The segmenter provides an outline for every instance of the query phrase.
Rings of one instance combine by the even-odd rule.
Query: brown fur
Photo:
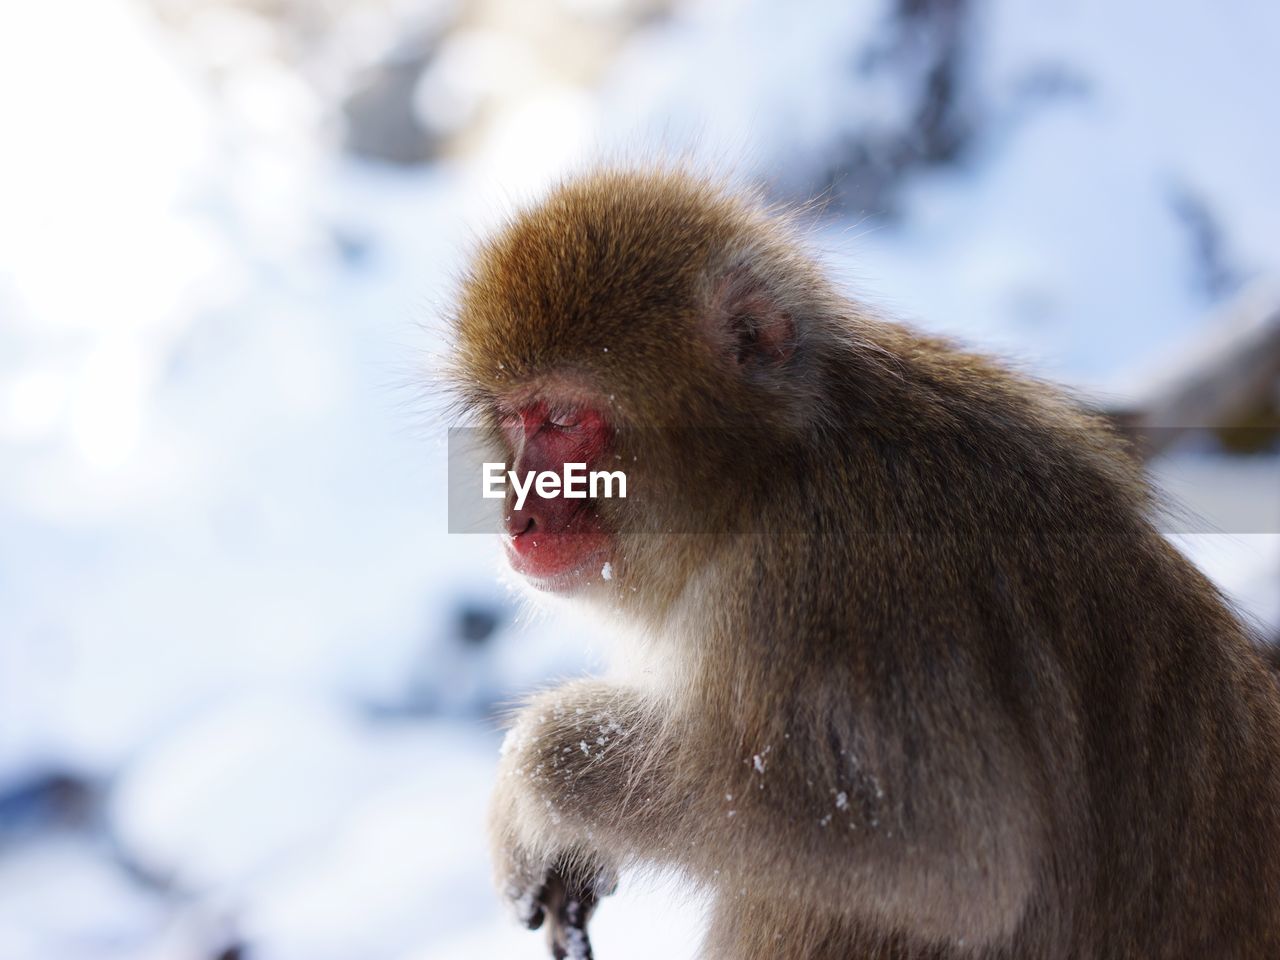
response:
[[[1128,457],[1100,426],[1050,389],[935,338],[879,320],[832,289],[786,226],[755,203],[678,171],[600,173],[566,184],[512,222],[480,251],[464,289],[456,324],[458,380],[483,417],[495,402],[520,392],[594,397],[617,423],[619,451],[633,464],[630,499],[599,504],[618,536],[616,577],[590,585],[587,597],[636,621],[659,679],[583,680],[544,693],[523,709],[506,745],[492,822],[500,882],[511,897],[534,893],[548,869],[587,883],[636,864],[673,865],[714,893],[705,957],[727,958],[1272,958],[1280,955],[1280,695],[1263,659],[1215,589],[1153,528],[1151,499]]]

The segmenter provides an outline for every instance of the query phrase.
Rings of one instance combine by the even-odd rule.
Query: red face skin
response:
[[[599,576],[611,553],[611,539],[601,525],[593,500],[557,496],[550,498],[539,497],[534,484],[529,490],[521,509],[515,509],[516,491],[508,489],[504,514],[505,529],[504,544],[511,567],[540,589],[566,593]],[[596,467],[610,447],[611,433],[606,419],[595,409],[577,407],[558,409],[539,401],[524,406],[504,418],[503,425],[514,454],[512,468],[523,483],[528,472],[550,471],[562,476],[564,462],[586,463],[588,472]]]

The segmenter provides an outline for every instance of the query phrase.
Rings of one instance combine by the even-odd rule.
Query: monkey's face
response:
[[[566,464],[584,464],[586,471],[626,469],[627,497],[566,496],[537,486],[520,495],[508,481],[505,521],[506,550],[514,569],[539,588],[568,592],[618,579],[598,594],[652,607],[680,589],[713,539],[687,534],[755,532],[752,493],[764,449],[777,450],[816,418],[811,361],[802,349],[802,318],[815,316],[826,287],[755,210],[698,182],[674,175],[604,174],[562,188],[521,214],[480,249],[463,283],[454,325],[456,348],[451,371],[464,407],[500,441],[505,461],[517,478],[564,473]]]
[[[554,401],[539,398],[520,400],[499,410],[499,421],[516,481],[525,484],[521,489],[509,483],[504,509],[504,544],[511,567],[539,589],[571,593],[585,583],[600,578],[612,556],[612,538],[606,530],[584,474],[580,493],[565,482],[565,464],[583,464],[588,471],[599,465],[610,448],[613,434],[605,417],[599,410],[567,398]],[[547,477],[562,477],[560,486],[542,480]]]

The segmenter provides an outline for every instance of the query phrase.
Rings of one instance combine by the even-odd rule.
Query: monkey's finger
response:
[[[593,953],[587,932],[587,924],[595,902],[593,897],[579,897],[571,895],[565,898],[555,918],[556,937],[563,952],[556,955],[567,960],[592,960]]]
[[[576,930],[567,932],[570,938],[575,937],[580,938],[576,940],[570,939],[553,943],[552,948],[552,955],[555,960],[593,960],[592,949],[586,937],[585,931]]]
[[[531,912],[522,919],[527,930],[538,930],[542,925],[546,915],[545,909],[539,904],[534,906]]]
[[[517,919],[527,930],[537,930],[542,926],[547,912],[548,896],[548,889],[545,884],[531,892],[526,892],[518,896],[512,893],[511,904]]]
[[[586,896],[582,897],[571,895],[565,899],[560,912],[559,921],[566,927],[585,930],[587,923],[594,908],[595,902],[594,897]]]
[[[557,960],[593,960],[593,953],[586,927],[586,919],[581,905],[574,901],[567,901],[561,914],[553,919],[549,929],[549,939],[552,955]]]

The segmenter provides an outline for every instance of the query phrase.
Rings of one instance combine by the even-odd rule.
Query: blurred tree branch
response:
[[[1280,432],[1280,284],[1269,282],[1251,287],[1177,357],[1138,392],[1132,401],[1112,406],[1105,412],[1134,441],[1135,453],[1148,460],[1172,448],[1196,432],[1212,432],[1227,449],[1246,453],[1271,443]]]

